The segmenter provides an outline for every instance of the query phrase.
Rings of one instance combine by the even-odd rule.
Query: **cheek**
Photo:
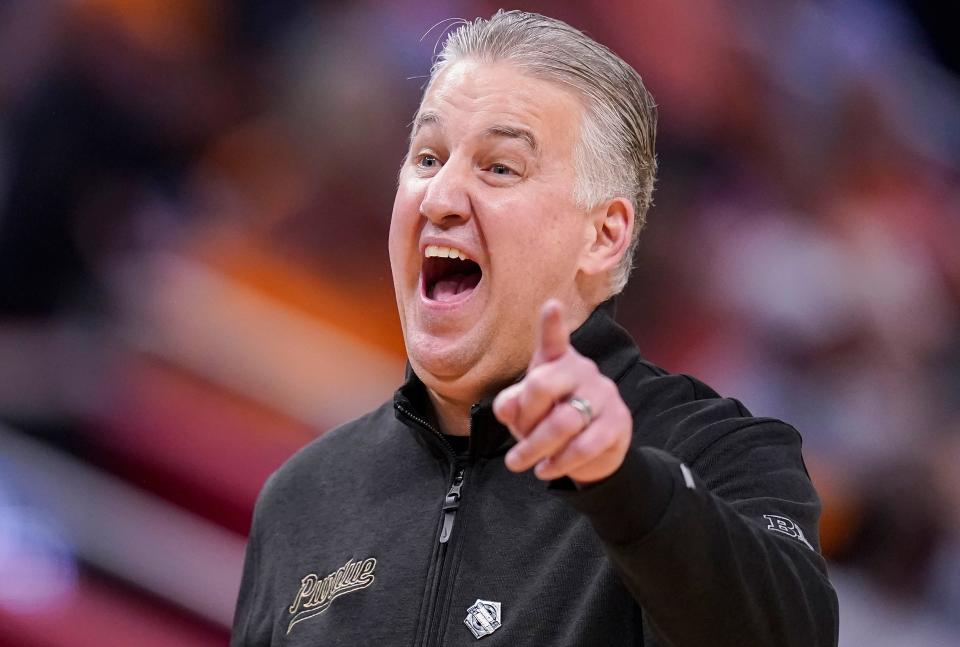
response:
[[[495,254],[495,262],[502,268],[505,280],[517,284],[515,288],[528,293],[552,287],[560,280],[572,278],[571,268],[576,265],[577,256],[583,242],[582,214],[571,212],[566,204],[560,204],[548,198],[534,198],[521,202],[502,212],[495,231],[489,231],[491,253]],[[542,207],[533,212],[528,208],[532,204],[538,204]]]
[[[419,214],[420,195],[412,189],[409,182],[401,181],[396,195],[390,222],[388,241],[389,254],[395,275],[417,247],[418,243],[418,234],[421,218]]]
[[[547,227],[531,228],[504,233],[497,260],[497,276],[498,292],[507,299],[503,305],[509,310],[528,311],[531,303],[541,301],[569,278],[570,273],[566,269],[567,261],[561,244]]]

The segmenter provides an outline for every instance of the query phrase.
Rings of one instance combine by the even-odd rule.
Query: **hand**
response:
[[[524,379],[503,390],[495,399],[493,405],[494,414],[519,441],[506,455],[507,468],[518,473],[535,466],[535,474],[539,479],[550,480],[566,476],[580,484],[587,484],[601,480],[613,474],[623,462],[632,434],[632,417],[614,382],[602,374],[594,362],[580,354],[570,345],[562,303],[551,298],[542,308],[537,346]],[[592,416],[583,413],[569,402],[574,397],[585,400],[592,411]]]

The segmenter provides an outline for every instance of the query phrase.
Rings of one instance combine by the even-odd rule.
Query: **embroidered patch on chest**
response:
[[[352,558],[340,568],[324,576],[311,573],[301,579],[300,588],[288,610],[291,616],[287,631],[288,635],[295,624],[323,613],[337,597],[368,587],[373,583],[376,559],[372,557],[354,562]]]

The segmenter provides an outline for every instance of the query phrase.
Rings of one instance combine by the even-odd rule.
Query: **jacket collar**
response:
[[[582,325],[571,334],[571,345],[580,353],[596,362],[601,373],[616,382],[641,356],[630,334],[614,321],[616,305],[614,297],[597,307]],[[440,437],[426,392],[426,388],[408,363],[406,370],[406,382],[395,392],[394,399],[395,414],[400,421],[424,435],[432,445],[439,449],[443,449],[443,442]],[[492,411],[492,398],[476,403],[471,410],[471,421],[470,458],[493,456],[505,452],[515,441],[505,426],[497,421]]]

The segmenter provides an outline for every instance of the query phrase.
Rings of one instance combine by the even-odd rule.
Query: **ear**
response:
[[[587,244],[581,257],[580,270],[585,274],[591,277],[609,276],[610,272],[616,267],[626,252],[632,236],[635,222],[634,208],[629,200],[619,197],[605,201],[588,213]]]

